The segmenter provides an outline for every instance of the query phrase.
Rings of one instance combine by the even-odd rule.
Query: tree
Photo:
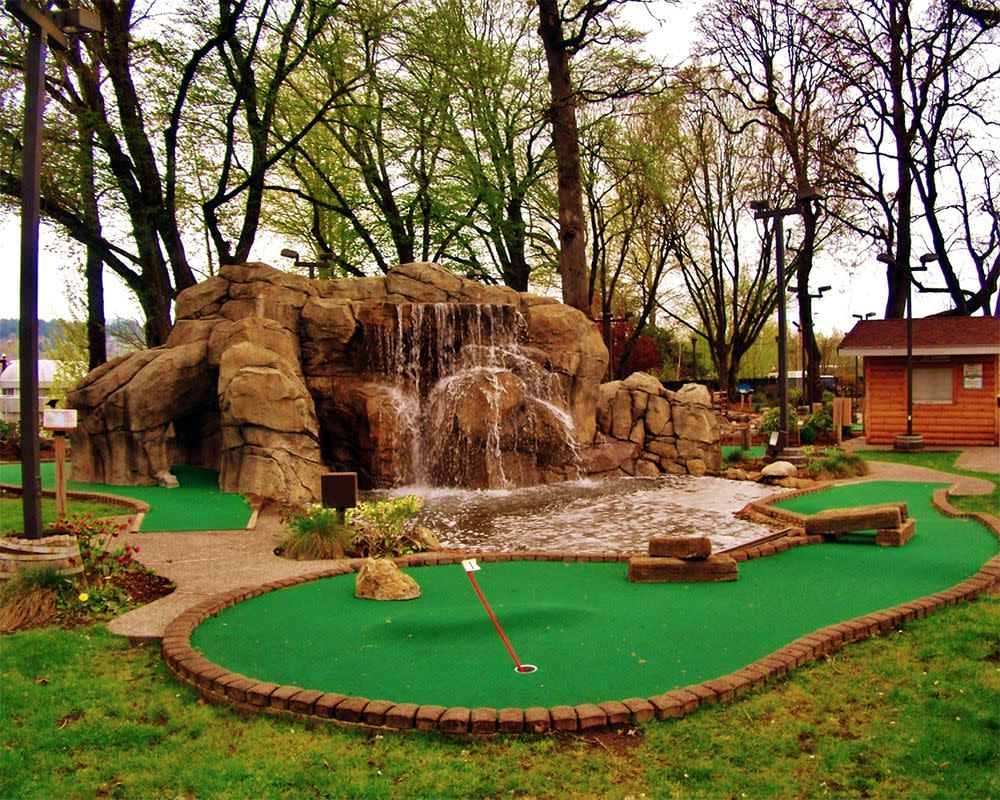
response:
[[[997,217],[995,152],[989,152],[989,130],[999,122],[991,95],[1000,71],[995,54],[997,30],[969,13],[970,5],[939,0],[925,5],[899,0],[846,3],[841,0],[819,0],[811,17],[819,52],[837,74],[835,90],[852,109],[860,164],[872,164],[872,175],[853,169],[843,176],[843,186],[864,204],[868,218],[854,229],[875,242],[885,257],[888,292],[886,316],[903,317],[915,246],[924,241],[932,250],[959,314],[987,310],[1000,278],[1000,261],[995,234]],[[966,256],[977,284],[974,290],[964,288],[954,255],[956,243]]]
[[[589,0],[560,7],[556,0],[536,0],[539,13],[539,32],[546,58],[551,98],[549,112],[557,169],[557,183],[559,207],[559,266],[565,303],[588,313],[591,305],[588,285],[586,253],[586,222],[583,211],[579,136],[577,124],[577,93],[572,80],[570,60],[590,43],[600,40],[604,45],[617,40],[621,46],[635,40],[635,33],[618,26],[615,15],[620,5],[629,0]],[[623,97],[648,91],[656,81],[640,77],[638,83],[617,86],[605,96]]]
[[[740,127],[747,116],[741,104],[726,98],[711,99],[706,93],[692,90],[697,84],[697,72],[687,75],[679,143],[675,152],[684,183],[689,212],[677,227],[680,232],[676,260],[690,304],[689,308],[662,308],[666,314],[706,341],[722,392],[733,395],[744,355],[751,349],[774,310],[777,297],[771,265],[772,231],[765,228],[761,238],[752,237],[752,244],[745,243],[749,220],[745,209],[751,199],[776,197],[786,168],[783,155],[775,136],[767,129],[751,125],[739,136],[727,134],[728,130]]]
[[[713,94],[731,97],[741,103],[754,121],[772,131],[783,150],[789,169],[789,193],[794,198],[824,191],[850,130],[849,122],[828,92],[835,70],[816,56],[812,48],[813,28],[800,10],[800,2],[773,3],[768,0],[717,0],[698,21],[702,40],[700,52],[718,66],[722,78],[711,89]],[[800,320],[807,360],[806,398],[811,402],[820,396],[819,352],[812,324],[812,297],[809,286],[814,257],[832,222],[814,202],[801,204],[802,237],[788,270],[795,276]]]
[[[340,7],[339,3],[308,0],[221,0],[216,6],[195,2],[166,15],[167,24],[157,25],[137,10],[134,0],[95,0],[105,31],[53,57],[47,87],[62,122],[58,129],[84,133],[54,153],[85,153],[92,135],[94,178],[91,185],[100,186],[98,215],[80,183],[87,171],[69,170],[58,156],[47,160],[48,173],[43,180],[42,212],[89,249],[124,280],[135,294],[146,316],[147,343],[162,344],[170,330],[170,305],[175,294],[195,283],[195,270],[188,258],[184,232],[205,232],[204,265],[246,260],[259,228],[266,175],[334,104],[338,90],[313,97],[313,113],[293,135],[276,140],[277,108],[294,89],[295,77],[314,56],[310,49]],[[16,128],[4,122],[0,191],[13,198],[21,191],[15,156],[20,147]],[[9,75],[20,69],[23,40],[8,24],[1,50]],[[4,85],[6,100],[17,106],[16,83]],[[105,218],[115,218],[115,226],[100,225]]]

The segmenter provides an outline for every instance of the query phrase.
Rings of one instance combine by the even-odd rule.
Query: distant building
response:
[[[912,320],[913,388],[913,411],[912,430],[930,445],[997,445],[1000,440],[1000,319],[993,317],[930,317]],[[845,337],[838,348],[842,355],[863,357],[866,392],[864,402],[864,433],[866,442],[873,444],[893,444],[896,436],[907,432],[906,319],[860,321]]]
[[[8,361],[0,376],[0,420],[16,422],[20,420],[20,366],[18,360]],[[60,362],[46,359],[39,359],[38,364],[39,398],[40,408],[50,399],[49,394]]]

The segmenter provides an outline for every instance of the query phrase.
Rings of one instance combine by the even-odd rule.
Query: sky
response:
[[[814,326],[819,333],[847,332],[854,323],[853,314],[883,314],[887,295],[884,268],[874,260],[874,251],[866,254],[844,253],[820,256],[814,266],[812,290],[828,284],[833,288],[814,304]],[[85,292],[81,274],[82,250],[60,234],[57,228],[43,224],[40,232],[39,277],[39,318],[46,319],[73,317],[73,296],[78,310]],[[637,6],[632,24],[649,31],[647,46],[653,56],[667,64],[679,64],[687,57],[694,32],[694,19],[704,0],[682,0],[675,5],[654,2],[649,11]],[[19,212],[15,209],[0,211],[0,250],[5,256],[0,262],[0,318],[19,317]],[[105,294],[106,316],[142,319],[136,299],[110,270],[105,270]],[[281,247],[297,245],[261,235],[249,258],[279,266],[288,261],[280,256]],[[951,307],[947,295],[922,295],[915,293],[913,298],[914,316],[925,316]],[[785,220],[794,240],[795,217]],[[794,319],[794,303],[789,315]]]

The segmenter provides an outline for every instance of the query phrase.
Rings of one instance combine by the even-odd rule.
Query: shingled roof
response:
[[[996,317],[931,317],[912,320],[913,340],[913,354],[920,355],[1000,354],[1000,318]],[[902,319],[859,321],[843,339],[838,349],[843,356],[882,356],[905,355],[907,321]]]

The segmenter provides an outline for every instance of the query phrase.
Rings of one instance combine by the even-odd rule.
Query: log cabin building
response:
[[[1000,445],[1000,317],[931,317],[912,320],[913,386],[913,433],[921,435],[928,446],[968,445]],[[896,436],[906,433],[907,391],[906,361],[907,337],[905,319],[859,321],[838,346],[841,355],[862,357],[864,366],[865,390],[863,412],[865,441],[870,444],[893,444]]]

